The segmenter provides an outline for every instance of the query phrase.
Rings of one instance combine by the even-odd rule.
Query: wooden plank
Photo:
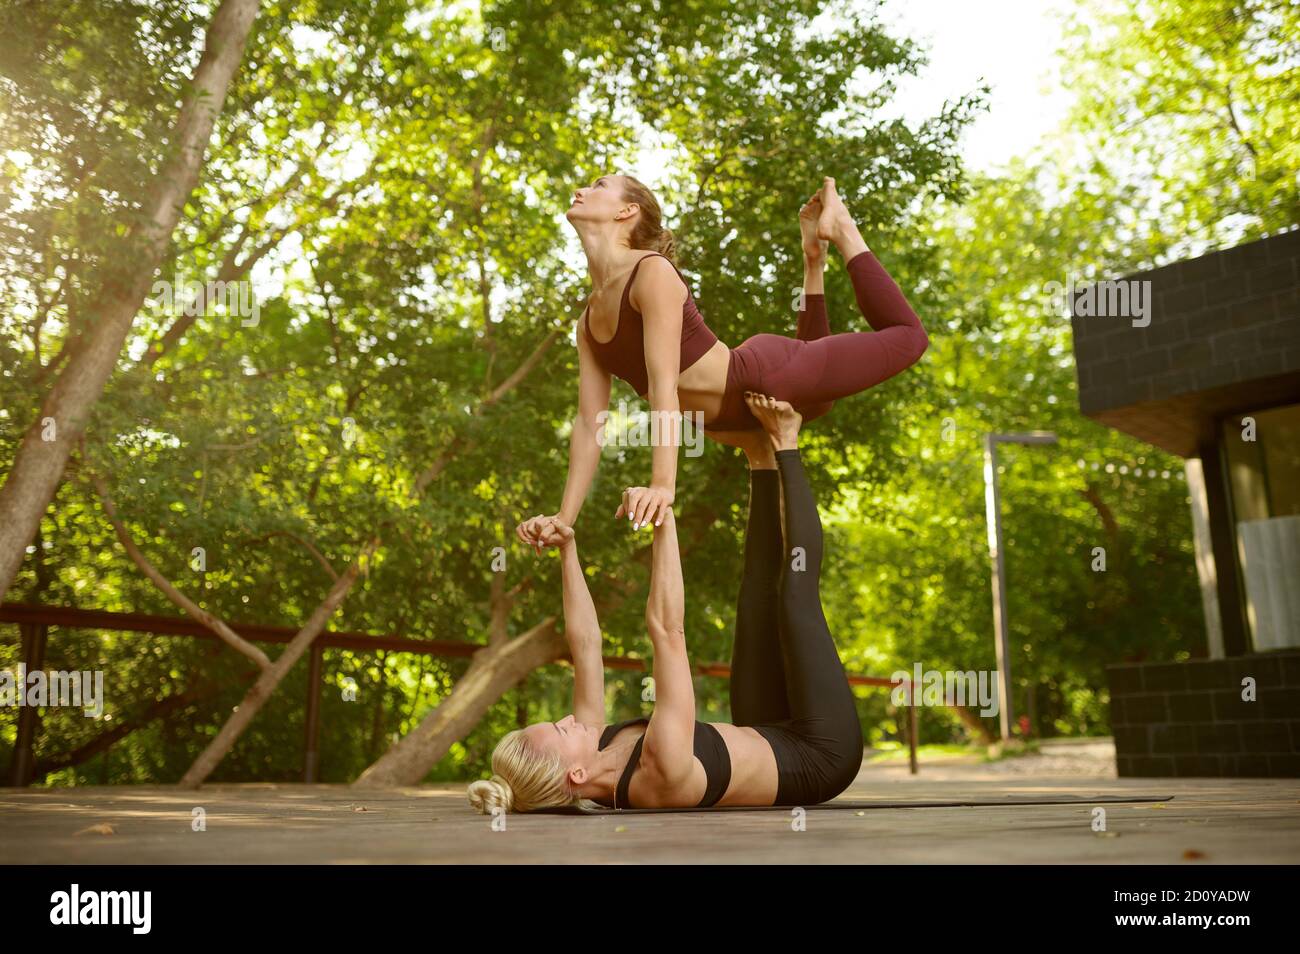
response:
[[[359,791],[340,785],[212,785],[195,792],[162,785],[0,791],[0,863],[754,863],[1184,863],[1186,850],[1201,852],[1197,863],[1300,863],[1300,825],[1295,786],[1274,780],[1159,779],[1160,790],[1176,795],[1171,803],[1106,806],[1107,834],[1092,831],[1092,810],[1086,805],[823,812],[807,813],[802,831],[794,814],[775,812],[577,817],[509,815],[503,832],[467,805],[462,784]],[[904,774],[864,772],[845,798],[994,798],[1007,794],[1123,794],[1151,790],[1151,780],[1073,778],[943,782],[916,781]],[[194,808],[203,808],[207,831],[191,830]],[[100,823],[112,826],[112,834],[77,833]]]

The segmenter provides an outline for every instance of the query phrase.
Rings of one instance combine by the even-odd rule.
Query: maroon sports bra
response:
[[[615,336],[608,342],[603,343],[594,338],[588,327],[589,305],[582,319],[583,332],[599,364],[605,371],[618,377],[630,384],[640,396],[645,397],[648,391],[648,377],[644,349],[644,329],[642,315],[630,305],[630,290],[640,264],[652,255],[663,255],[655,252],[641,258],[634,266],[623,290]],[[688,286],[683,311],[679,373],[685,371],[705,355],[719,339],[706,325]]]

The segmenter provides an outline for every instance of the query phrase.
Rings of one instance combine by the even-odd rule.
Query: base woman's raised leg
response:
[[[744,550],[744,569],[738,597],[730,681],[732,723],[749,726],[783,721],[789,717],[785,674],[778,623],[778,595],[783,553],[780,510],[780,481],[772,448],[764,432],[755,430],[740,436],[750,464],[750,499]]]
[[[803,465],[797,441],[800,417],[787,403],[763,397],[750,401],[751,410],[773,437],[774,451],[782,486],[785,549],[780,586],[780,632],[792,728],[807,740],[822,775],[819,783],[838,794],[857,772],[862,760],[862,735],[853,694],[821,606],[819,581],[823,552],[823,534],[815,500]]]

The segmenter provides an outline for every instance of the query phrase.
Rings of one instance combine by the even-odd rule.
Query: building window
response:
[[[1300,646],[1300,526],[1300,403],[1234,415],[1222,421],[1222,437],[1236,537],[1236,548],[1246,602],[1246,615],[1255,652]]]

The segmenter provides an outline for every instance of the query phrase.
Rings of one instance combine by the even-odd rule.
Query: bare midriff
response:
[[[775,755],[768,740],[752,727],[723,723],[711,723],[723,738],[731,761],[731,780],[725,793],[716,806],[735,805],[768,806],[775,801],[778,790],[778,771]],[[654,781],[659,776],[654,770],[652,756],[643,750],[639,769],[634,772],[629,789],[636,807],[694,807],[707,789],[708,779],[704,764],[696,757],[689,782],[670,790],[657,790]],[[646,730],[645,726],[634,725],[624,728],[610,742],[611,746],[619,740],[632,742]],[[612,800],[600,803],[612,805]]]
[[[678,375],[678,395],[681,411],[701,412],[706,423],[716,417],[721,409],[727,381],[731,349],[721,341],[717,341],[705,354],[690,367]]]

